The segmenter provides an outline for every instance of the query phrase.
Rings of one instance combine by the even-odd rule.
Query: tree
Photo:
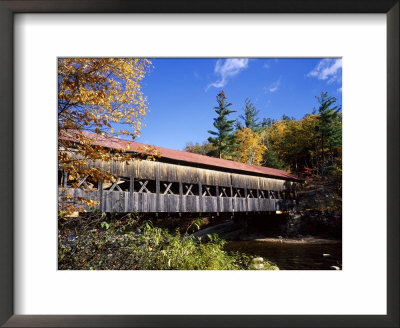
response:
[[[319,114],[318,121],[316,128],[319,137],[320,149],[320,167],[321,175],[324,176],[327,170],[333,165],[334,159],[334,155],[335,149],[342,146],[342,137],[341,116],[340,114],[341,106],[335,106],[336,98],[330,96],[325,92],[321,92],[321,96],[316,98],[320,105],[318,110]]]
[[[232,104],[230,103],[226,103],[226,97],[223,90],[216,96],[217,100],[218,106],[214,108],[217,115],[215,119],[213,124],[217,131],[210,130],[207,132],[216,137],[209,137],[208,140],[215,148],[217,153],[217,157],[222,158],[226,158],[232,156],[232,150],[234,139],[233,135],[230,133],[234,130],[233,124],[236,120],[228,120],[228,115],[236,111],[228,109]]]
[[[105,172],[95,168],[87,168],[88,160],[126,160],[131,159],[122,148],[116,151],[96,145],[96,138],[101,136],[103,138],[122,135],[134,138],[139,135],[143,118],[146,114],[147,107],[146,102],[141,90],[141,82],[151,63],[146,59],[116,58],[59,58],[58,63],[58,157],[60,168],[68,173],[68,181],[76,188],[80,180],[87,177],[96,182],[106,179],[115,179],[109,172]]]
[[[235,161],[256,165],[260,165],[263,158],[263,154],[267,148],[263,144],[260,135],[254,131],[249,128],[245,127],[245,128],[238,130],[234,133],[235,139],[237,146],[237,151],[234,157]]]
[[[216,155],[216,151],[214,147],[211,143],[205,141],[202,144],[198,143],[193,144],[192,142],[187,143],[185,147],[184,151],[188,152],[195,153],[208,156],[214,156]]]
[[[276,122],[276,120],[269,118],[263,118],[261,123],[260,126],[263,127],[269,127]]]
[[[280,159],[275,151],[271,148],[272,149],[267,149],[263,155],[261,165],[266,167],[279,169],[284,170],[287,168],[287,165]]]
[[[259,118],[257,117],[259,113],[259,112],[251,102],[249,98],[246,98],[245,102],[244,115],[243,114],[238,117],[244,121],[244,127],[249,128],[254,131],[258,130],[260,126],[260,123],[258,123]],[[241,127],[240,123],[238,123],[237,127],[241,128]]]

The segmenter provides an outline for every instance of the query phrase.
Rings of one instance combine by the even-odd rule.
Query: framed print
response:
[[[399,107],[398,85],[399,1],[317,1],[305,2],[289,1],[247,1],[187,3],[180,1],[95,1],[91,2],[57,1],[0,1],[2,75],[1,79],[2,125],[1,190],[3,213],[0,221],[1,277],[0,322],[5,326],[250,326],[321,326],[398,327],[398,285]],[[140,234],[152,230],[152,224],[145,220],[132,231],[133,224],[114,226],[116,213],[152,212],[162,221],[165,208],[180,218],[183,212],[208,213],[207,221],[222,220],[224,213],[270,212],[274,215],[289,215],[289,207],[296,204],[298,175],[285,173],[282,157],[301,174],[308,174],[310,166],[327,182],[328,172],[340,172],[338,181],[343,182],[343,256],[323,249],[314,272],[305,266],[287,270],[285,263],[250,257],[234,258],[212,233],[200,235],[191,230],[190,250],[201,244],[219,254],[219,263],[214,265],[200,257],[188,262],[188,248],[180,254],[170,251],[175,235],[159,234],[156,242],[147,244]],[[237,104],[236,97],[244,90],[251,95],[245,104],[249,111],[262,98],[264,108],[273,111],[266,101],[271,99],[282,108],[278,115],[287,114],[275,97],[284,89],[293,106],[301,107],[306,87],[321,102],[318,110],[306,112],[304,125],[321,134],[306,158],[283,156],[263,158],[270,166],[261,168],[255,152],[244,159],[240,157],[249,150],[239,147],[260,134],[259,126],[237,119],[235,137],[239,142],[228,151],[228,139],[219,144],[210,130],[209,147],[213,146],[214,158],[203,156],[201,150],[174,151],[182,140],[172,142],[173,132],[181,130],[189,138],[205,113],[199,111],[189,117],[168,99],[175,95],[194,107],[202,101],[192,93],[191,85],[204,98],[218,92],[216,110]],[[121,121],[141,114],[142,94],[139,86],[148,63],[142,58],[149,58],[164,76],[153,74],[151,82],[143,82],[143,94],[157,94],[150,99],[151,108],[159,117],[154,124],[153,136],[164,128],[158,149],[145,148],[144,153],[157,159],[133,171],[123,153],[141,155],[136,142],[125,143],[124,139],[113,139],[119,146],[114,147],[96,137],[93,148],[78,134],[59,134],[60,130],[75,131],[81,122],[91,120],[94,135],[104,136],[97,125],[100,115],[110,131],[119,130]],[[74,78],[90,73],[92,67],[114,67],[101,73],[94,89],[100,90],[102,81],[110,76],[100,104],[89,103],[91,112],[74,111],[67,119],[59,119],[70,104],[82,101],[74,98]],[[115,253],[90,254],[89,244],[99,235],[107,239],[106,248],[110,250],[109,238],[123,246],[124,239],[114,239],[113,228],[124,236],[130,236],[136,252],[146,251],[148,262],[135,260],[132,249],[115,257]],[[88,226],[89,238],[78,236],[76,226],[60,234],[60,221],[85,212],[101,215],[96,227]],[[133,101],[120,114],[112,96],[108,101],[104,95],[110,90],[120,90],[124,74],[131,74],[138,83],[126,97]],[[268,147],[277,150],[288,135],[280,133],[296,120],[289,110],[283,127],[272,120],[263,125]],[[98,169],[96,160],[109,156],[103,149],[111,149],[128,164],[112,165],[112,175],[90,175]],[[65,156],[79,160],[78,150],[93,154],[93,163],[79,173]],[[335,113],[325,131],[314,115],[322,115],[324,101],[329,101]],[[310,134],[293,129],[284,151]],[[183,167],[196,178],[170,178]],[[82,185],[93,195],[84,201],[77,189]],[[164,94],[151,88],[151,84],[171,87]],[[229,167],[229,159],[242,160],[243,167]],[[53,112],[56,92],[58,96],[58,115]],[[74,126],[70,121],[79,114],[83,115]],[[194,221],[182,233],[202,223]],[[243,176],[257,184],[241,183]],[[145,144],[157,144],[152,140],[138,139]],[[341,174],[343,130],[343,180]],[[276,243],[287,243],[280,235]],[[133,62],[137,70],[126,69]],[[280,138],[271,139],[271,130]],[[185,131],[191,120],[191,132]],[[150,257],[158,251],[161,257]],[[134,106],[139,113],[129,112]],[[58,178],[57,192],[53,186]]]

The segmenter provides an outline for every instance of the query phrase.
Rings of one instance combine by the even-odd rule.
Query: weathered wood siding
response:
[[[63,189],[59,188],[59,195],[61,199],[67,195],[71,196],[74,203],[79,204],[78,197],[82,197],[98,201],[98,205],[92,208],[107,212],[168,212],[172,213],[185,212],[191,212],[195,213],[206,212],[256,212],[261,211],[292,210],[295,205],[295,200],[289,200],[267,199],[229,197],[195,196],[163,195],[159,195],[159,202],[156,201],[158,194],[133,192],[135,193],[116,191],[103,191],[101,199],[99,190],[89,191],[71,188]],[[83,209],[87,211],[90,210],[86,205],[82,205]]]
[[[239,174],[220,171],[159,162],[142,160],[133,160],[127,163],[116,161],[104,162],[100,160],[93,161],[89,160],[88,167],[95,167],[110,172],[116,176],[128,178],[132,176],[135,178],[156,180],[158,174],[160,181],[178,182],[195,184],[200,183],[204,185],[210,185],[227,187],[244,188],[267,190],[274,190],[279,191],[296,189],[297,182],[280,179],[255,176],[243,174]]]
[[[292,199],[280,199],[283,191],[286,197],[295,195],[298,183],[292,181],[234,173],[152,161],[145,161],[133,160],[127,163],[114,161],[108,162],[97,160],[88,162],[88,167],[95,167],[110,172],[128,182],[122,189],[116,187],[103,189],[103,184],[99,184],[98,189],[88,190],[67,188],[59,190],[60,202],[67,194],[75,204],[80,196],[100,202],[95,208],[105,212],[181,212],[249,212],[287,210],[293,209],[296,201]],[[147,181],[149,185],[144,189],[139,188]],[[148,186],[153,185],[153,190]],[[138,183],[141,183],[138,190]],[[82,206],[86,210],[90,209]]]

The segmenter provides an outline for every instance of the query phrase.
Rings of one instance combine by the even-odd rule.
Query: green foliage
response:
[[[234,141],[234,137],[231,133],[234,129],[233,124],[236,120],[228,120],[228,116],[232,113],[237,111],[227,109],[233,104],[229,103],[226,103],[226,97],[224,91],[221,91],[217,96],[218,107],[214,107],[217,116],[214,120],[213,124],[217,131],[210,130],[207,132],[216,137],[209,137],[208,140],[215,148],[217,157],[222,158],[226,158],[232,156],[232,150]]]
[[[271,148],[266,150],[263,156],[262,166],[279,169],[283,170],[287,168],[287,167],[284,161],[280,159],[275,151]]]
[[[187,234],[189,230],[193,227],[195,227],[196,231],[200,230],[200,229],[203,224],[203,219],[201,218],[197,218],[199,219],[194,220],[188,227],[186,230],[186,232]]]
[[[276,122],[276,120],[269,118],[263,118],[260,124],[260,127],[269,127]]]
[[[244,127],[250,128],[252,130],[257,132],[260,127],[260,123],[257,121],[259,120],[258,116],[259,112],[251,102],[249,98],[246,98],[245,103],[244,114],[240,115],[239,118],[243,120],[244,124],[244,126],[243,127],[239,121],[237,123],[237,129],[240,129]]]
[[[320,97],[317,98],[320,105],[318,110],[319,114],[318,119],[318,125],[316,126],[316,130],[319,140],[319,155],[320,159],[319,164],[321,175],[324,176],[327,170],[331,170],[333,169],[335,153],[338,147],[341,147],[342,143],[342,131],[340,109],[341,111],[341,106],[334,106],[336,102],[336,98],[327,96],[327,93],[322,92]]]
[[[220,239],[216,234],[210,235],[206,238],[197,238],[187,233],[182,234],[177,230],[173,233],[154,226],[150,220],[141,222],[136,218],[129,215],[122,218],[111,219],[107,222],[101,221],[100,225],[101,229],[96,229],[93,225],[102,218],[93,216],[88,220],[80,220],[78,225],[73,226],[67,223],[59,224],[59,250],[58,265],[61,270],[169,270],[226,270],[259,269],[277,269],[271,262],[263,268],[252,267],[252,259],[246,255],[235,252],[230,254],[224,251],[225,241]],[[202,220],[197,218],[192,224],[195,228],[200,228]]]

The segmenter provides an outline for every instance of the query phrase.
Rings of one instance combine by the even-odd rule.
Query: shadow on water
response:
[[[302,242],[279,240],[263,240],[258,239],[246,241],[229,241],[225,246],[225,251],[238,251],[253,256],[261,256],[275,263],[282,270],[332,270],[331,266],[342,268],[342,243],[339,241],[313,242]]]

